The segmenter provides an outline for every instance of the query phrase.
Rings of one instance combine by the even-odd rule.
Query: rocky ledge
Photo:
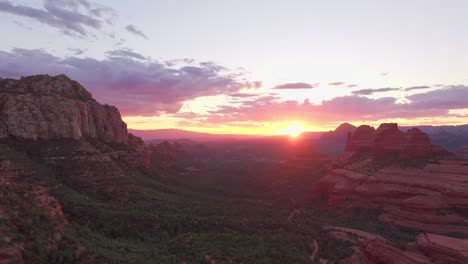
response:
[[[420,234],[413,243],[398,244],[391,242],[380,236],[359,230],[348,228],[333,226],[323,226],[323,233],[327,236],[334,239],[350,243],[355,251],[353,255],[342,261],[343,264],[363,264],[394,263],[417,264],[442,263],[449,263],[458,264],[467,263],[468,259],[468,240],[455,238],[427,233]]]

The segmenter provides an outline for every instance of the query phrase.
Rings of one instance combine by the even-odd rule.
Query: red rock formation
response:
[[[42,75],[21,78],[20,80],[6,79],[0,80],[0,139],[9,139],[37,141],[64,140],[70,139],[97,142],[96,148],[101,150],[99,155],[88,155],[105,160],[106,156],[123,161],[133,167],[149,167],[149,151],[141,139],[128,133],[126,124],[122,121],[119,111],[113,106],[103,105],[94,100],[89,92],[77,82],[69,79],[66,75],[52,76]],[[49,153],[45,158],[52,162],[58,155]],[[97,152],[87,144],[82,145],[91,153]],[[104,144],[109,145],[103,149]]]
[[[360,125],[352,134],[348,134],[348,142],[347,142],[345,150],[348,151],[369,151],[372,149],[374,138],[375,130],[373,127],[366,125]]]
[[[416,128],[412,128],[405,133],[399,130],[397,123],[384,123],[379,126],[377,130],[375,130],[369,126],[361,126],[352,134],[348,136],[348,141],[346,147],[346,151],[361,152],[368,151],[372,151],[373,157],[389,159],[393,158],[405,160],[420,159],[429,158],[437,156],[448,155],[448,151],[430,144],[429,136]]]
[[[355,250],[355,253],[340,263],[369,264],[389,263],[414,264],[427,264],[432,263],[430,259],[426,257],[423,253],[415,250],[403,250],[397,245],[387,240],[380,236],[356,229],[332,226],[324,226],[322,229],[325,235],[341,241],[350,242]]]
[[[430,257],[446,263],[461,264],[468,263],[468,239],[460,239],[443,236],[432,234],[420,234],[416,240],[416,244],[419,249],[426,253]]]
[[[127,130],[126,125],[121,119],[119,111],[113,106],[99,104],[79,83],[71,80],[65,74],[52,77],[47,75],[38,75],[23,78],[19,80],[5,79],[0,81],[0,123],[0,138],[11,137],[36,140],[43,139],[71,138],[75,139],[86,138],[95,138],[107,142],[127,142]]]
[[[345,208],[366,208],[379,210],[381,213],[378,219],[383,222],[413,230],[441,234],[447,234],[456,233],[468,235],[468,218],[458,213],[460,208],[468,208],[468,168],[465,161],[453,159],[440,160],[435,163],[427,163],[427,159],[432,159],[441,154],[445,154],[449,152],[430,146],[428,136],[417,129],[412,129],[405,133],[398,130],[396,124],[383,124],[375,132],[372,149],[374,154],[367,158],[354,160],[355,156],[360,156],[362,152],[367,152],[368,148],[353,148],[363,150],[359,152],[346,152],[334,168],[330,169],[326,176],[321,179],[314,189],[316,195],[326,199],[329,206]],[[409,160],[426,162],[424,167],[402,168],[398,160]],[[389,157],[395,158],[393,162],[381,164],[380,160]],[[354,146],[355,135],[350,137],[350,146]],[[366,127],[367,132],[372,130]]]
[[[329,206],[336,207],[354,208],[353,207],[380,209],[382,213],[379,218],[383,222],[415,230],[442,234],[455,233],[468,234],[468,219],[458,214],[453,208],[468,208],[468,168],[463,161],[440,161],[440,164],[429,164],[421,169],[386,168],[370,174],[359,173],[348,169],[335,169],[331,171],[321,180],[315,191],[317,195],[326,196]]]

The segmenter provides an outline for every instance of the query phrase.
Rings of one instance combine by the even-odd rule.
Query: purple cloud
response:
[[[428,92],[424,93],[415,94],[407,97],[411,102],[411,109],[420,109],[424,110],[433,109],[459,109],[468,108],[468,86],[459,85],[457,86],[447,86],[446,88]]]
[[[332,83],[328,83],[328,85],[333,86],[339,86],[344,85],[347,83],[345,82],[330,82]]]
[[[314,88],[318,86],[318,84],[312,84],[300,82],[296,83],[288,83],[275,86],[274,89],[309,89]]]
[[[151,116],[162,112],[175,113],[179,111],[185,101],[198,97],[222,94],[230,94],[238,92],[242,88],[254,88],[257,83],[246,81],[243,76],[230,77],[229,70],[213,63],[201,63],[196,66],[178,66],[168,67],[165,62],[137,59],[134,55],[130,56],[125,52],[111,52],[111,55],[101,60],[89,58],[68,57],[62,58],[50,54],[43,50],[14,49],[10,52],[0,51],[0,77],[18,78],[24,76],[38,74],[49,74],[54,75],[63,73],[80,82],[101,102],[116,105],[124,115],[136,115]]]
[[[357,95],[371,95],[375,93],[379,93],[383,92],[394,91],[399,90],[399,88],[392,88],[386,87],[388,88],[379,88],[373,89],[375,88],[364,89],[360,90],[352,91],[352,94]]]
[[[109,56],[116,57],[123,57],[137,59],[142,60],[146,60],[147,58],[143,55],[135,52],[130,49],[121,49],[119,50],[114,50],[106,52]]]
[[[128,24],[130,25],[128,25],[124,28],[129,32],[133,34],[141,37],[148,40],[149,39],[142,31],[137,29],[134,25]]]
[[[246,93],[235,93],[233,94],[229,94],[230,97],[239,98],[247,98],[256,97],[260,96],[258,94]]]
[[[94,5],[85,0],[44,0],[43,4],[43,8],[38,8],[22,5],[14,5],[9,1],[0,1],[0,12],[3,12],[33,19],[40,23],[45,24],[58,29],[65,34],[71,36],[87,37],[90,33],[89,30],[98,30],[102,28],[103,24],[108,23],[106,24],[112,23],[111,19],[114,15],[114,11],[107,7],[94,7]]]
[[[268,98],[261,98],[261,100],[247,100],[236,106],[230,105],[226,105],[209,112],[209,116],[205,116],[201,120],[206,123],[217,124],[233,124],[236,122],[270,122],[290,120],[306,120],[312,123],[325,123],[346,121],[360,121],[364,120],[371,121],[394,118],[431,118],[443,116],[446,117],[450,116],[459,117],[459,115],[448,113],[452,109],[468,109],[468,90],[468,86],[450,86],[449,88],[408,96],[409,103],[399,103],[396,98],[390,97],[386,97],[375,99],[357,95],[336,97],[330,100],[323,101],[319,104],[310,103],[307,99],[303,102],[291,101],[280,101],[276,97]]]
[[[431,86],[427,86],[423,85],[425,86],[416,86],[408,87],[403,90],[407,91],[418,90],[429,89],[430,87]]]

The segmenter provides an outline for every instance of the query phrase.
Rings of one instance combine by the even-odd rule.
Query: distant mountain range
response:
[[[129,132],[147,141],[152,140],[169,140],[188,139],[202,141],[237,139],[241,140],[248,139],[253,139],[265,137],[284,137],[282,136],[244,135],[240,134],[220,134],[204,133],[178,129],[168,129],[140,130],[128,129]],[[433,144],[441,146],[453,152],[464,146],[468,145],[468,125],[461,125],[457,126],[403,126],[399,128],[404,131],[414,128],[418,128],[429,135]],[[344,149],[348,132],[354,132],[357,126],[347,123],[343,123],[334,130],[327,132],[304,132],[301,137],[304,139],[310,139],[314,141],[314,148],[319,151],[330,154],[340,154]]]
[[[149,140],[172,140],[181,139],[204,140],[211,140],[234,139],[252,139],[266,137],[285,137],[281,135],[275,136],[256,135],[234,134],[217,134],[197,132],[187,130],[177,129],[165,129],[143,130],[128,129],[129,132],[148,141]],[[309,138],[318,138],[324,132],[304,132],[302,137]]]

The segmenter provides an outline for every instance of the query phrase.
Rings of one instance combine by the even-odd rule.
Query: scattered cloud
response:
[[[258,94],[246,93],[236,93],[228,95],[231,97],[240,98],[249,98],[256,97],[260,96]]]
[[[111,52],[105,59],[81,58],[72,56],[63,58],[55,56],[43,50],[14,49],[10,52],[0,51],[0,77],[18,78],[24,76],[38,74],[49,74],[54,75],[63,73],[83,84],[99,101],[115,105],[119,108],[124,115],[133,115],[150,116],[162,113],[175,113],[179,111],[185,101],[204,96],[238,93],[242,88],[253,88],[258,84],[245,80],[245,76],[225,74],[231,72],[227,69],[211,62],[199,63],[191,66],[175,65],[168,67],[166,63],[153,60],[141,60],[138,55],[120,51]]]
[[[390,74],[390,72],[381,72],[380,75],[382,76],[386,76]]]
[[[133,34],[141,37],[148,40],[149,39],[146,34],[144,34],[141,30],[137,29],[134,25],[130,24],[126,26],[125,29],[129,32]]]
[[[75,55],[80,55],[84,54],[85,50],[76,48],[68,48],[69,52],[70,51]]]
[[[317,87],[320,84],[311,84],[302,82],[298,82],[296,83],[287,83],[275,86],[274,89],[309,89]]]
[[[347,85],[348,88],[353,88],[358,86],[354,84],[353,84]]]
[[[114,10],[108,7],[97,6],[86,0],[44,0],[42,8],[38,8],[25,5],[15,4],[11,3],[9,0],[0,1],[0,12],[2,12],[32,19],[38,22],[58,29],[63,33],[70,36],[87,37],[93,34],[89,31],[96,30],[100,30],[104,24],[111,24],[115,14]]]
[[[357,95],[371,95],[375,93],[378,93],[392,91],[396,91],[400,89],[398,88],[391,88],[387,87],[387,88],[375,88],[364,89],[360,90],[352,91],[352,94]]]
[[[405,91],[420,90],[432,88],[429,86],[411,86],[413,87],[408,87],[404,89]]]
[[[339,86],[344,85],[347,83],[345,82],[330,82],[332,83],[328,83],[328,85],[333,86]]]
[[[118,50],[114,50],[106,52],[109,56],[116,57],[130,58],[142,60],[146,60],[147,59],[144,55],[137,53],[130,49],[122,49]]]
[[[464,109],[468,108],[468,101],[464,98],[468,98],[468,86],[452,86],[448,88],[414,95],[407,97],[408,103],[399,103],[395,97],[386,97],[375,99],[356,95],[336,97],[332,99],[323,101],[319,104],[314,104],[306,100],[302,102],[292,101],[279,101],[278,98],[264,98],[261,100],[249,100],[238,106],[227,105],[223,106],[216,110],[210,111],[210,116],[205,117],[204,122],[214,124],[228,124],[236,122],[271,122],[293,120],[301,120],[308,121],[312,123],[321,123],[340,122],[344,120],[353,121],[363,121],[361,120],[373,121],[397,118],[427,118],[457,116],[449,112],[454,109]]]

